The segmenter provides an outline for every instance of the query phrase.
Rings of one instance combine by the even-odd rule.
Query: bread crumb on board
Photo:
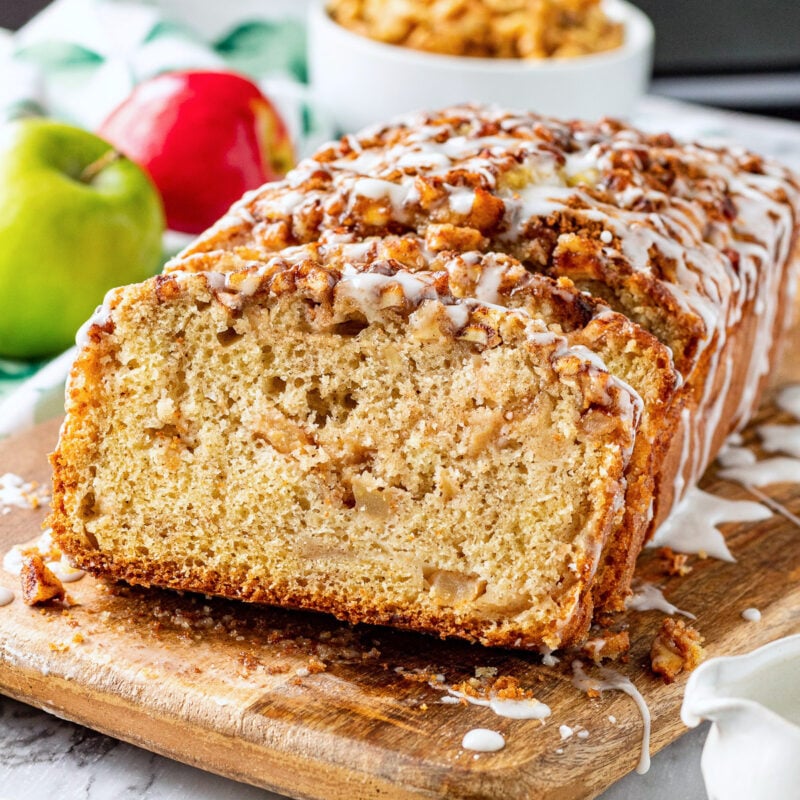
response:
[[[630,648],[630,638],[627,630],[617,631],[606,630],[590,637],[584,644],[582,648],[582,653],[596,664],[606,660],[624,660]]]
[[[65,591],[63,585],[56,575],[46,566],[41,556],[36,554],[28,554],[23,557],[20,575],[22,598],[24,603],[31,606],[45,603],[56,600],[62,602],[65,598]]]
[[[703,638],[698,631],[681,620],[676,620],[668,617],[663,620],[660,628],[652,643],[650,654],[651,668],[655,673],[661,676],[665,683],[672,683],[680,673],[691,671],[700,664],[704,657],[704,652],[702,646]]]

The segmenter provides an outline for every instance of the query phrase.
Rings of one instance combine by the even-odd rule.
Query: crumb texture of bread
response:
[[[227,270],[280,251],[285,258],[306,246],[353,263],[392,256],[411,269],[433,269],[440,254],[500,253],[515,258],[526,270],[564,278],[640,326],[669,348],[683,383],[672,409],[682,415],[669,449],[659,460],[650,530],[660,523],[712,460],[727,436],[745,425],[754,412],[789,320],[796,283],[800,182],[788,169],[745,150],[679,143],[667,134],[647,134],[613,120],[566,122],[521,112],[462,106],[413,115],[345,137],[301,162],[285,179],[248,196],[166,269],[195,269],[191,255],[215,252],[216,269]],[[493,295],[490,279],[478,288],[483,300]]]

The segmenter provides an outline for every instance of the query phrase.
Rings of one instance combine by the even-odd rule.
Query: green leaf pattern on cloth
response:
[[[249,22],[238,27],[216,44],[214,50],[224,57],[230,67],[245,74],[256,75],[265,75],[279,73],[289,75],[301,83],[308,83],[305,52],[306,44],[304,25],[298,21],[290,20]]]

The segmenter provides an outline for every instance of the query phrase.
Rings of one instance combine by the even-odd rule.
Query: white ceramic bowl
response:
[[[386,121],[402,113],[422,109],[432,109],[469,101],[493,104],[514,109],[523,109],[559,117],[591,119],[606,115],[624,117],[630,114],[647,85],[651,68],[654,33],[651,22],[642,12],[623,0],[605,0],[604,7],[609,16],[625,23],[625,42],[615,50],[573,58],[541,60],[473,58],[434,54],[378,42],[345,29],[330,18],[321,1],[313,4],[309,13],[309,66],[313,90],[318,102],[324,105],[342,131],[352,131],[372,123]]]

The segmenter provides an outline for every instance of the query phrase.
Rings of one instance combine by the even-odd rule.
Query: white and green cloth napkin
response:
[[[304,155],[334,133],[319,103],[315,102],[306,83],[305,16],[309,0],[154,0],[140,3],[105,0],[57,0],[15,35],[0,31],[0,120],[27,112],[48,114],[92,129],[128,94],[136,83],[164,71],[182,68],[231,68],[251,76],[277,104],[292,133],[299,153]],[[649,97],[642,102],[632,122],[651,131],[668,131],[680,139],[711,139],[739,143],[755,151],[771,155],[800,171],[800,124],[730,113]],[[73,357],[71,350],[48,364],[0,361],[0,438],[63,411],[63,384]]]

